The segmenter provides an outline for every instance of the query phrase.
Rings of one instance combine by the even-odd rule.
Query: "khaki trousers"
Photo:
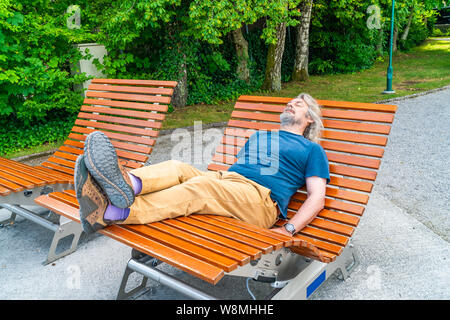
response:
[[[128,218],[122,224],[144,224],[192,214],[211,214],[232,217],[265,228],[270,228],[276,221],[278,215],[276,205],[270,197],[270,190],[234,172],[221,171],[217,172],[207,172],[201,171],[192,166],[176,160],[171,160],[129,171],[134,175],[142,180],[142,192],[135,197],[135,201],[130,208],[130,212]]]

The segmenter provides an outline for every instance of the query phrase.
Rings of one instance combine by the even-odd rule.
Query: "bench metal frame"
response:
[[[247,278],[262,282],[268,283],[275,289],[267,298],[274,300],[306,300],[331,276],[338,270],[337,278],[344,281],[350,277],[350,271],[359,264],[360,258],[351,242],[336,260],[330,263],[325,263],[302,256],[293,252],[287,248],[283,248],[264,255],[260,258],[229,273],[226,275]],[[146,283],[148,279],[155,281],[191,298],[199,300],[216,300],[217,298],[203,291],[156,268],[163,262],[132,249],[131,257],[128,262],[123,275],[116,300],[135,299],[150,290]],[[130,275],[136,272],[143,276],[142,282],[127,292],[126,289]]]
[[[52,186],[42,186],[20,192],[14,193],[0,199],[2,202],[0,206],[11,213],[10,217],[0,222],[1,226],[13,226],[18,215],[39,225],[53,232],[54,234],[46,259],[43,263],[43,266],[53,262],[58,259],[74,252],[77,248],[78,242],[83,231],[80,224],[65,217],[46,210],[43,213],[39,206],[33,211],[22,206],[31,206],[36,207],[35,198],[41,195],[56,191],[62,191],[72,187],[72,185],[66,184],[59,184]],[[72,242],[69,248],[58,253],[57,252],[58,245],[60,241],[69,236],[73,236]],[[22,204],[10,204],[20,202]]]

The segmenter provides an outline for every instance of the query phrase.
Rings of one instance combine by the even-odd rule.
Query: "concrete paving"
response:
[[[426,95],[395,102],[399,107],[377,180],[365,213],[353,237],[353,242],[360,257],[360,263],[352,271],[349,279],[341,281],[334,274],[312,295],[311,300],[372,299],[378,300],[393,299],[433,299],[446,300],[450,298],[449,191],[450,174],[448,169],[449,147],[450,88]],[[0,228],[0,299],[91,299],[106,300],[115,299],[126,263],[130,257],[130,248],[102,235],[82,235],[77,251],[48,265],[42,266],[52,239],[52,232],[18,216],[15,225]],[[161,265],[159,268],[221,299],[251,299],[244,278],[225,277],[214,287],[168,265]],[[178,149],[173,148],[184,137],[194,137],[194,133],[181,129],[174,133],[161,136],[152,155],[152,164],[176,157]],[[150,280],[148,292],[137,299],[146,300],[166,299],[170,300],[187,299],[187,297]],[[211,155],[211,147],[217,143],[212,138],[203,142],[202,148],[193,147],[190,163],[201,169],[205,169]],[[250,281],[249,286],[258,299],[263,299],[272,289],[269,285]],[[209,137],[221,136],[224,127],[219,125],[215,128],[202,128]],[[3,208],[0,212],[0,221],[9,215]],[[187,154],[180,158],[182,151],[177,154],[181,160],[189,160]]]

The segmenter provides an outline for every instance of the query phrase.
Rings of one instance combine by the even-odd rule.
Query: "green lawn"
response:
[[[381,93],[386,87],[386,73],[388,62],[387,58],[383,61],[377,61],[372,68],[352,74],[344,74],[317,76],[311,76],[308,82],[295,82],[285,83],[281,91],[276,93],[268,93],[257,91],[250,94],[255,95],[271,95],[287,97],[293,97],[303,92],[309,93],[317,99],[338,100],[362,102],[373,102],[390,98],[408,95],[444,86],[450,84],[450,41],[442,41],[430,40],[406,53],[398,53],[394,55],[393,62],[394,73],[393,88],[397,93],[386,95]],[[234,100],[216,105],[195,105],[177,109],[168,115],[164,124],[165,129],[188,126],[193,125],[194,121],[200,120],[204,123],[219,122],[227,121],[234,105]]]
[[[309,93],[317,99],[338,100],[362,102],[372,102],[407,95],[445,86],[450,84],[450,41],[429,40],[407,53],[398,53],[394,55],[393,62],[394,73],[393,88],[397,93],[388,95],[380,94],[386,87],[386,72],[388,61],[377,61],[372,68],[352,74],[345,74],[318,76],[311,76],[309,81],[301,83],[297,82],[285,83],[281,91],[276,93],[268,93],[257,91],[250,94],[255,95],[272,95],[287,97],[293,97],[303,92]],[[227,121],[232,111],[235,101],[229,101],[213,105],[197,105],[178,108],[168,115],[164,123],[163,129],[191,126],[196,121],[201,121],[205,124],[210,123]],[[4,156],[12,158],[57,148],[63,143],[59,142],[21,151],[13,154],[9,154]]]

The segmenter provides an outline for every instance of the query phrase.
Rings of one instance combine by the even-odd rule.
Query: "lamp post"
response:
[[[392,4],[391,23],[390,42],[389,61],[389,65],[387,71],[387,86],[386,90],[381,93],[386,94],[391,94],[396,92],[392,89],[392,81],[393,75],[392,60],[393,40],[394,21],[395,1],[396,0],[392,0]]]

